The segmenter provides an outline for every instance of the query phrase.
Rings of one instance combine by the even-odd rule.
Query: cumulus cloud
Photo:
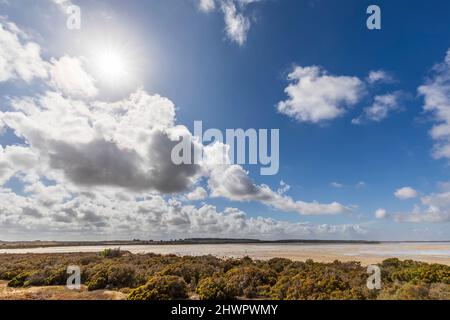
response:
[[[370,121],[379,122],[387,118],[391,112],[401,110],[400,101],[404,94],[400,91],[396,91],[396,92],[380,95],[375,96],[373,103],[371,106],[364,108],[363,114],[356,118],[352,120],[352,124],[360,124],[366,121]]]
[[[404,187],[395,191],[394,195],[399,199],[403,200],[408,199],[416,198],[418,196],[418,192],[412,188],[410,187]]]
[[[207,191],[204,188],[200,187],[196,187],[193,191],[185,195],[186,199],[192,201],[197,201],[206,199],[208,195]]]
[[[33,168],[37,165],[39,160],[37,155],[33,151],[28,148],[20,146],[7,146],[4,148],[0,145],[0,185],[4,184],[12,177],[19,172],[26,172]]]
[[[107,186],[135,192],[151,191],[164,194],[184,192],[193,187],[201,177],[206,177],[213,197],[223,197],[235,201],[258,201],[279,210],[309,215],[328,214],[341,214],[349,211],[348,207],[336,202],[325,204],[314,202],[295,201],[291,198],[274,191],[265,185],[256,185],[240,165],[221,164],[216,159],[224,148],[229,146],[217,144],[204,148],[205,153],[211,161],[204,163],[175,165],[171,160],[172,149],[179,141],[180,136],[193,138],[185,126],[175,125],[175,108],[171,100],[139,90],[126,99],[117,102],[109,103],[94,101],[88,102],[64,97],[60,93],[50,92],[37,97],[19,98],[12,100],[12,111],[0,114],[2,122],[28,143],[29,150],[38,156],[41,163],[45,164],[54,175],[60,174],[69,182],[78,186],[91,187]],[[190,139],[193,148],[198,148],[200,153],[203,146]],[[4,176],[11,176],[10,172]]]
[[[0,19],[0,82],[20,79],[29,82],[35,79],[45,80],[45,84],[60,92],[73,97],[92,97],[96,95],[98,91],[95,85],[95,79],[84,70],[82,59],[68,56],[64,56],[59,59],[53,59],[49,62],[45,60],[41,57],[41,49],[38,44],[29,40],[30,36],[16,26],[15,24],[4,19]]]
[[[178,143],[178,132],[189,132],[183,126],[174,126],[175,109],[171,101],[156,95],[152,96],[143,91],[137,91],[128,98],[115,103],[87,102],[65,98],[60,93],[50,92],[36,98],[14,99],[12,105],[14,111],[0,114],[0,119],[19,136],[28,142],[30,150],[38,154],[41,160],[46,162],[50,168],[60,172],[73,183],[85,186],[110,186],[136,190],[151,190],[165,193],[180,192],[189,188],[200,174],[201,168],[197,165],[175,165],[171,160],[171,151],[173,146]]]
[[[336,202],[324,204],[314,201],[315,202],[294,201],[291,197],[287,196],[282,193],[274,191],[267,185],[259,185],[255,184],[244,169],[238,165],[220,165],[215,159],[220,158],[217,154],[223,154],[224,146],[217,143],[213,145],[205,148],[206,160],[206,164],[210,172],[208,182],[212,197],[224,197],[236,201],[258,201],[276,209],[287,212],[295,212],[304,215],[343,214],[351,211],[350,208]],[[208,159],[214,159],[214,161],[208,162]]]
[[[102,189],[88,195],[80,192],[65,200],[46,208],[35,200],[40,191],[36,190],[32,191],[33,197],[25,198],[5,189],[0,189],[0,230],[4,237],[19,234],[22,238],[33,237],[37,234],[44,236],[49,233],[52,238],[66,239],[70,238],[78,239],[87,237],[101,239],[112,237],[129,237],[131,233],[134,237],[164,239],[176,237],[240,237],[244,234],[248,237],[271,239],[306,238],[324,238],[343,239],[364,237],[367,231],[363,226],[356,224],[331,225],[327,224],[315,225],[308,223],[295,223],[260,217],[248,217],[246,213],[236,208],[225,208],[222,212],[213,206],[205,204],[198,207],[183,204],[175,200],[166,200],[160,196],[149,196],[143,199],[134,198],[130,201],[122,198],[110,190]]]
[[[423,111],[432,114],[436,123],[431,129],[430,134],[435,141],[433,152],[433,156],[438,159],[450,159],[450,48],[443,62],[434,66],[430,76],[426,83],[418,88],[418,92],[424,99]]]
[[[364,83],[357,77],[331,75],[321,68],[317,66],[304,67],[296,66],[292,72],[288,75],[288,79],[291,83],[285,88],[285,92],[288,96],[287,100],[279,102],[277,106],[278,111],[301,122],[305,122],[318,123],[325,120],[330,120],[341,116],[348,108],[359,102],[364,92]]]
[[[20,79],[29,82],[36,78],[47,78],[48,74],[48,63],[43,60],[40,55],[41,50],[40,46],[36,43],[28,40],[28,36],[13,23],[0,18],[0,82],[11,80]]]
[[[95,85],[95,81],[91,75],[90,75],[84,70],[82,60],[73,57],[65,56],[58,59],[60,60],[53,59],[50,73],[51,75],[51,84],[62,92],[73,97],[92,97],[96,95],[98,91]]]
[[[206,205],[196,207],[162,197],[194,190],[186,195],[186,199],[199,200],[207,196],[207,191],[197,185],[200,179],[206,179],[212,197],[224,197],[233,201],[257,201],[278,210],[306,215],[337,214],[348,212],[349,208],[336,202],[328,203],[296,201],[285,194],[290,188],[283,182],[276,192],[268,186],[255,184],[245,170],[240,166],[215,161],[220,155],[215,145],[205,147],[197,142],[186,127],[176,124],[175,106],[169,99],[138,89],[128,97],[115,102],[92,100],[97,92],[93,79],[83,68],[82,60],[66,56],[46,62],[37,54],[37,61],[41,61],[50,75],[26,72],[20,67],[14,67],[7,77],[19,77],[27,81],[33,78],[41,78],[47,91],[32,96],[9,98],[9,107],[0,113],[0,129],[8,128],[24,143],[19,146],[0,147],[0,227],[2,234],[32,231],[42,236],[60,233],[66,235],[96,234],[99,238],[106,235],[152,234],[163,237],[170,235],[253,235],[318,235],[326,233],[344,236],[364,233],[359,225],[332,226],[289,223],[265,218],[247,218],[243,212],[231,207],[219,213],[214,207]],[[207,162],[174,165],[171,158],[173,148],[180,140],[180,136],[189,138],[191,150],[207,153]],[[18,179],[23,188],[23,193],[4,186],[13,178]],[[20,32],[13,24],[2,27],[2,31],[19,36]],[[19,65],[23,57],[19,55],[12,65]],[[241,6],[253,2],[241,0]]]

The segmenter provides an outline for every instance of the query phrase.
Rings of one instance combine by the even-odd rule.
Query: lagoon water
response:
[[[331,262],[335,260],[346,261],[359,261],[363,264],[368,264],[380,262],[385,259],[393,257],[429,262],[441,263],[450,265],[450,242],[435,242],[405,243],[358,244],[232,244],[158,245],[129,245],[121,246],[121,249],[135,253],[148,253],[186,255],[197,256],[210,254],[222,258],[240,258],[245,256],[263,260],[278,257],[301,261],[308,259],[323,262]],[[59,247],[8,249],[0,249],[0,253],[14,253],[18,254],[31,253],[58,253],[81,252],[98,252],[111,246],[66,246]]]

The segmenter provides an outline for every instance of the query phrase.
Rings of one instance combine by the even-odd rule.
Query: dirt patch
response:
[[[105,290],[87,291],[86,287],[82,286],[81,290],[70,290],[63,286],[50,286],[40,287],[18,288],[11,288],[7,286],[8,281],[0,281],[0,300],[122,300],[126,299],[127,294],[116,291]]]

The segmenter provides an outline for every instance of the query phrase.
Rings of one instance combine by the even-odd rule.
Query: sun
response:
[[[98,80],[103,83],[112,86],[117,86],[126,85],[130,80],[131,69],[130,62],[126,54],[122,51],[118,49],[110,47],[105,48],[96,50],[94,57],[94,63],[95,75]]]
[[[98,58],[98,67],[103,76],[109,79],[112,78],[119,78],[125,75],[126,71],[126,63],[124,58],[117,52],[107,51],[100,54]]]
[[[141,85],[144,78],[151,69],[148,67],[153,60],[153,55],[148,54],[147,48],[144,48],[143,43],[137,36],[138,32],[132,32],[126,27],[120,28],[116,26],[99,25],[80,37],[77,47],[80,51],[79,56],[83,57],[86,64],[86,71],[92,76],[100,92],[105,96],[111,97],[120,96]]]

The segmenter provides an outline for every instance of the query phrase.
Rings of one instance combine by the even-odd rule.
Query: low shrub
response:
[[[31,274],[28,272],[22,272],[10,280],[7,285],[9,287],[21,287],[25,285],[23,284],[27,281]]]
[[[158,276],[151,277],[148,282],[144,285],[137,288],[131,291],[127,298],[129,300],[170,300],[185,299],[188,297],[187,292],[187,286],[185,281],[181,277],[175,276],[168,276],[156,275]]]
[[[234,299],[237,294],[231,286],[228,286],[224,278],[219,276],[215,276],[213,277],[208,277],[201,280],[198,285],[196,290],[201,300],[225,300]]]
[[[116,288],[133,287],[136,283],[136,277],[134,268],[130,265],[114,265],[109,267],[106,277],[107,277],[107,288]]]
[[[108,283],[108,275],[106,271],[102,270],[98,272],[86,282],[87,289],[90,291],[102,289],[106,288],[106,287]]]
[[[49,274],[45,280],[45,284],[48,285],[65,285],[67,281],[68,276],[66,267],[58,267],[58,268],[50,270]]]
[[[196,286],[200,279],[212,275],[217,270],[212,266],[205,263],[200,263],[188,261],[181,261],[170,265],[163,269],[160,273],[162,275],[173,275],[181,277],[185,280],[185,282],[189,284],[192,283]]]
[[[369,290],[366,285],[368,277],[367,268],[356,262],[346,262],[320,263],[310,260],[303,262],[277,258],[266,261],[253,260],[249,258],[239,259],[220,259],[212,256],[190,257],[182,257],[174,255],[142,254],[133,254],[117,249],[108,249],[100,253],[24,254],[0,254],[0,280],[7,280],[10,287],[57,285],[65,285],[68,275],[66,271],[68,266],[73,265],[81,266],[81,282],[87,286],[88,290],[111,289],[130,293],[130,299],[177,299],[186,298],[188,294],[198,293],[200,299],[231,299],[238,297],[265,299],[436,299],[450,300],[450,265],[432,264],[410,260],[388,259],[380,263],[382,284],[381,290]]]
[[[274,285],[277,280],[277,275],[274,271],[262,269],[254,266],[244,266],[240,267],[236,267],[228,271],[224,276],[226,282],[228,287],[232,288],[232,291],[239,296],[245,295],[248,298],[254,298],[258,296],[258,292],[257,287],[265,285]]]

